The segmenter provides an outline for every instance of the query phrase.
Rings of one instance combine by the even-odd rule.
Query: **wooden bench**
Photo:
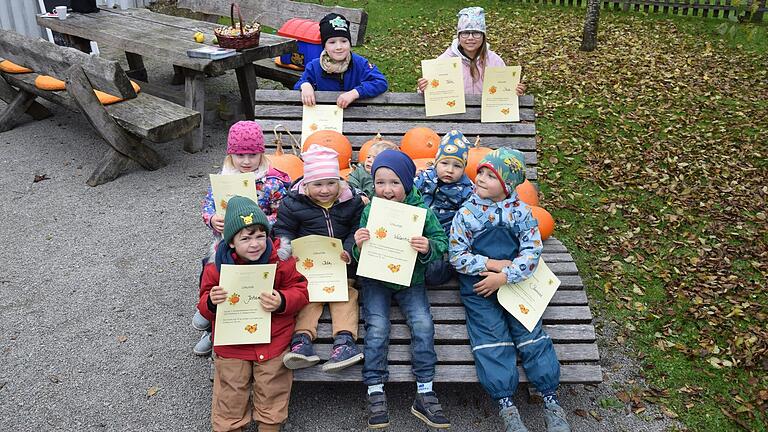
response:
[[[34,99],[38,97],[82,113],[108,145],[107,151],[86,183],[93,186],[111,181],[131,166],[133,160],[147,170],[155,170],[165,165],[159,154],[143,143],[143,139],[154,142],[166,142],[183,136],[199,126],[201,118],[200,113],[168,101],[141,92],[137,94],[119,63],[91,56],[73,48],[62,47],[40,39],[32,39],[10,31],[0,30],[0,56],[31,69],[36,72],[23,74],[0,73],[0,97],[9,104],[0,115],[0,132],[11,129],[22,119],[22,114],[27,113],[35,119],[45,118],[51,113]],[[66,91],[50,91],[38,89],[35,85],[35,79],[39,74],[52,76],[66,81]],[[104,106],[97,99],[94,88],[124,98],[122,102]]]
[[[536,133],[533,97],[527,95],[520,98],[521,123],[480,123],[480,100],[478,96],[468,96],[466,114],[425,118],[423,97],[414,93],[386,93],[373,99],[357,101],[344,111],[344,133],[356,149],[379,132],[387,139],[398,143],[408,129],[426,125],[442,136],[451,129],[459,129],[471,139],[479,135],[482,145],[491,147],[508,146],[521,150],[526,156],[528,180],[536,181],[537,175]],[[544,242],[543,258],[562,282],[543,317],[544,327],[552,338],[561,364],[561,383],[598,383],[602,381],[596,337],[586,293],[573,258],[559,240],[551,238]],[[436,382],[477,382],[465,322],[465,312],[460,300],[457,280],[441,286],[430,286],[428,293],[435,325],[435,346],[438,358]],[[258,90],[255,96],[256,119],[267,132],[280,123],[297,136],[301,133],[302,108],[298,91],[276,90]],[[392,326],[389,356],[390,382],[413,381],[410,363],[409,330],[399,309],[394,307],[391,316]],[[360,381],[362,366],[357,365],[336,374],[324,373],[319,366],[296,371],[295,379],[301,381]],[[317,353],[324,361],[328,358],[332,343],[330,317],[327,310],[322,315],[318,332]],[[335,104],[338,92],[315,92],[318,102],[324,104]],[[361,323],[359,336],[364,339],[365,333]],[[521,368],[521,380],[525,382],[526,378]]]
[[[366,12],[361,9],[305,3],[286,0],[281,1],[267,0],[243,0],[238,2],[240,6],[244,19],[255,19],[261,24],[278,29],[288,20],[292,18],[302,18],[318,21],[324,16],[332,12],[339,13],[350,21],[351,42],[354,47],[363,44],[368,18]],[[280,82],[289,88],[293,87],[303,72],[277,66],[271,57],[253,62],[257,76]],[[208,15],[229,17],[231,1],[227,0],[178,0],[177,7],[187,9]]]

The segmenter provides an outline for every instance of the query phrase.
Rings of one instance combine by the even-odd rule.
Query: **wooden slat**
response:
[[[593,317],[588,306],[555,306],[550,306],[546,309],[542,318],[545,324],[582,323],[591,323]],[[431,311],[434,322],[440,322],[445,323],[453,321],[458,321],[462,323],[467,319],[464,306],[432,306]],[[393,306],[390,313],[390,321],[394,323],[404,323],[405,319],[399,307]],[[331,318],[326,306],[320,318],[321,322],[330,322]],[[363,312],[361,307],[360,318],[362,323]]]
[[[451,289],[428,289],[427,294],[431,305],[435,306],[442,305],[461,305],[459,290],[455,288]],[[558,289],[550,302],[550,305],[588,305],[587,297],[584,290],[573,290],[573,291]]]
[[[343,370],[339,373],[327,373],[322,371],[320,367],[307,368],[294,371],[294,380],[298,381],[313,382],[327,381],[338,382],[352,382],[361,380],[362,366],[356,365]],[[599,365],[561,365],[560,384],[587,384],[592,383],[596,384],[602,382],[602,371]],[[478,382],[474,365],[437,365],[436,367],[436,375],[434,381],[439,383],[462,382]],[[389,370],[389,377],[388,382],[411,382],[415,381],[411,371],[411,365],[390,365]],[[521,382],[528,383],[527,378],[522,368],[518,366]]]
[[[345,122],[359,120],[365,121],[376,120],[408,119],[424,117],[425,113],[423,106],[396,105],[390,106],[356,105],[352,103],[343,113]],[[300,105],[267,105],[259,104],[254,107],[260,118],[267,119],[273,118],[286,120],[293,119],[301,120],[304,108]],[[448,116],[434,117],[429,120],[457,122],[477,122],[481,115],[481,107],[468,107],[466,113]],[[535,114],[533,108],[522,108],[519,113],[522,121],[531,122],[535,120]]]
[[[356,101],[355,104],[376,105],[424,105],[423,96],[417,93],[397,92],[387,92],[373,98]],[[296,104],[300,104],[299,90],[265,90],[256,91],[254,100],[258,104],[276,104],[283,105],[295,101]],[[316,91],[315,94],[317,103],[322,104],[335,104],[340,92]],[[531,95],[524,95],[519,97],[519,106],[522,108],[534,108],[534,97]],[[467,107],[477,107],[481,106],[481,96],[477,95],[466,95],[465,102]],[[443,116],[433,117],[438,119],[443,118]]]
[[[343,133],[375,135],[379,131],[382,135],[403,133],[415,127],[422,126],[431,127],[438,135],[443,135],[456,128],[456,124],[452,122],[445,122],[426,119],[417,121],[413,119],[405,121],[344,121],[343,128]],[[460,129],[466,136],[483,135],[508,136],[535,136],[537,131],[533,123],[503,123],[483,124],[476,122],[461,124]],[[265,130],[271,130],[280,123],[293,133],[301,131],[301,120],[285,120],[263,119],[257,110],[255,116]]]
[[[536,144],[535,137],[531,136],[510,136],[500,137],[481,135],[481,145],[485,147],[496,148],[504,146],[511,147],[526,152],[535,152]],[[350,141],[354,149],[358,149],[367,141],[373,138],[378,131],[374,131],[359,133],[353,133],[344,131],[344,134]],[[395,134],[382,134],[383,139],[399,144],[404,135],[407,131],[407,129]],[[266,145],[271,148],[275,147],[272,139]],[[285,134],[283,143],[287,144],[288,137]],[[474,142],[476,136],[469,136],[470,141]],[[300,135],[293,134],[298,139]],[[276,126],[277,121],[272,124]],[[258,110],[255,115],[258,117]],[[271,135],[267,134],[268,138]],[[266,128],[265,131],[269,132]]]
[[[257,75],[264,78],[280,82],[289,89],[292,88],[299,79],[303,71],[297,71],[292,69],[280,67],[275,64],[273,58],[268,58],[266,59],[258,60],[253,63]]]

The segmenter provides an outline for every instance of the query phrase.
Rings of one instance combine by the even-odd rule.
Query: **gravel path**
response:
[[[0,135],[0,212],[4,217],[0,239],[2,243],[0,281],[0,430],[33,431],[132,431],[209,430],[211,388],[208,359],[194,356],[190,351],[200,334],[189,325],[196,301],[199,260],[205,251],[210,236],[200,220],[199,205],[207,185],[207,174],[216,171],[224,155],[227,125],[218,120],[206,124],[207,149],[197,154],[185,154],[179,141],[154,146],[169,165],[155,172],[136,170],[96,189],[84,184],[106,147],[83,117],[53,106],[54,117],[38,122],[28,121]],[[636,367],[607,336],[600,341],[606,382],[598,386],[564,386],[560,396],[575,431],[665,431],[675,426],[652,406],[639,416],[601,401],[614,399],[615,392],[636,380]],[[348,431],[365,429],[365,398],[362,384],[296,384],[285,431]],[[478,385],[435,385],[455,431],[501,431],[495,407]],[[428,429],[408,412],[414,390],[412,385],[388,385],[393,431],[422,431]],[[541,405],[530,404],[520,391],[515,399],[531,432],[544,430]],[[208,81],[208,93],[233,99],[238,91],[233,73]],[[155,82],[168,82],[171,68],[147,62]],[[33,183],[34,176],[44,174],[51,179]]]

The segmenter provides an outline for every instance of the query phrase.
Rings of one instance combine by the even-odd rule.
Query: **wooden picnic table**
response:
[[[161,59],[183,70],[185,85],[185,105],[203,115],[205,111],[205,77],[220,75],[231,69],[235,70],[242,101],[243,111],[247,119],[254,119],[254,92],[258,88],[253,61],[273,57],[297,50],[295,40],[261,32],[259,46],[239,51],[235,56],[217,60],[190,58],[185,51],[203,46],[194,41],[194,34],[199,31],[207,35],[206,43],[210,44],[216,24],[208,22],[156,13],[146,9],[138,8],[124,10],[101,8],[100,12],[87,14],[71,13],[66,20],[51,18],[37,17],[37,24],[65,35],[74,46],[86,52],[90,50],[89,41],[125,51],[130,70],[128,75],[144,81],[148,81],[143,64],[143,56]],[[184,147],[186,151],[195,152],[203,150],[203,120],[200,127],[186,136]]]

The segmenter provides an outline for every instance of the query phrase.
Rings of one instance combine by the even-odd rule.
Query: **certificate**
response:
[[[426,209],[380,198],[373,197],[372,203],[366,227],[369,231],[371,238],[362,245],[357,272],[358,275],[403,286],[410,286],[413,271],[418,253],[410,245],[409,241],[411,237],[422,235],[426,214]]]
[[[519,122],[519,104],[516,89],[521,79],[521,66],[509,66],[507,67],[489,67],[485,69],[483,87],[481,110],[481,122]]]
[[[466,112],[463,75],[463,70],[460,58],[452,58],[448,59],[442,59],[422,60],[422,76],[429,81],[424,92],[426,115],[427,117],[450,114],[460,114]]]
[[[214,342],[216,346],[225,345],[270,343],[271,333],[271,313],[264,310],[259,302],[259,295],[264,292],[270,293],[273,289],[276,268],[276,264],[252,265],[234,265],[222,264],[219,285],[228,293],[227,298],[223,303],[217,305]]]
[[[227,204],[230,198],[236,195],[247,197],[258,203],[258,196],[255,184],[256,178],[253,172],[245,173],[225,175],[210,174],[211,187],[217,215],[224,216],[226,212]]]
[[[343,119],[343,109],[335,105],[323,105],[307,106],[303,106],[302,125],[301,144],[303,145],[307,138],[315,132],[322,130],[331,130],[342,133]]]
[[[498,291],[498,302],[531,332],[539,320],[561,282],[547,266],[543,259],[539,259],[538,267],[531,277],[519,283],[503,285]]]
[[[343,250],[341,239],[317,235],[309,235],[292,241],[293,254],[296,258],[296,269],[308,279],[309,302],[343,302],[348,300],[348,289],[346,265],[340,256]]]

